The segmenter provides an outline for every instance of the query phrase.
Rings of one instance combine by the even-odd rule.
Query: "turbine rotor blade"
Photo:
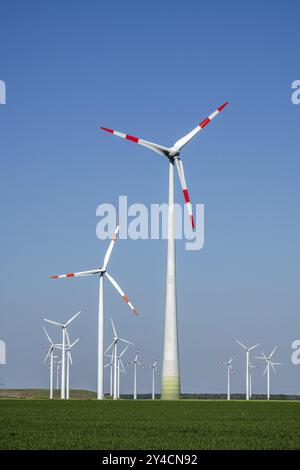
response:
[[[81,312],[82,311],[78,311],[74,316],[72,316],[64,326],[65,327],[66,327],[78,316]]]
[[[192,210],[192,207],[187,187],[186,182],[184,171],[183,164],[180,158],[178,156],[176,159],[175,157],[175,162],[181,185],[186,207],[189,215],[190,221],[191,219],[192,228],[195,229],[195,223]]]
[[[96,269],[92,270],[84,271],[82,272],[70,273],[59,275],[50,276],[51,279],[71,278],[74,277],[82,277],[97,274],[101,272],[101,270],[99,269]]]
[[[111,322],[113,331],[114,337],[117,338],[117,335],[114,323],[111,317]]]
[[[117,236],[119,231],[119,225],[117,225],[114,234],[107,250],[104,258],[103,265],[103,270],[106,270],[113,248],[116,240],[117,240]]]
[[[242,343],[238,340],[235,340],[236,342],[246,350],[248,350],[248,348]]]
[[[43,327],[43,330],[50,344],[52,345],[53,343],[46,329]]]
[[[193,137],[197,134],[210,122],[227,106],[228,102],[226,102],[222,105],[215,111],[205,119],[195,128],[187,134],[175,142],[174,147],[180,151]]]
[[[54,325],[63,327],[64,325],[61,323],[54,321],[44,318],[44,322],[45,321],[51,324],[55,324]]]
[[[277,345],[276,345],[269,356],[269,359],[271,359],[271,357],[272,357],[274,353],[277,348]]]
[[[111,283],[115,288],[119,294],[120,294],[123,299],[128,305],[133,312],[133,313],[137,315],[138,314],[136,310],[126,295],[122,290],[115,280],[106,272],[105,274],[108,278]]]
[[[111,129],[105,127],[101,127],[99,128],[103,130],[110,133],[127,140],[137,143],[165,156],[169,156],[169,148],[163,146],[146,140],[142,139]]]
[[[248,349],[250,350],[248,351],[252,350],[260,345],[260,343],[256,344]]]

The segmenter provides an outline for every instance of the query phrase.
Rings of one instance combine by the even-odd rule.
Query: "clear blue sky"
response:
[[[73,387],[96,389],[96,350],[97,280],[92,278],[57,282],[48,280],[50,274],[91,268],[100,265],[108,243],[96,239],[96,207],[103,202],[116,203],[119,195],[128,195],[129,202],[158,203],[167,201],[167,163],[147,150],[99,131],[100,125],[122,130],[169,146],[227,99],[231,103],[225,111],[184,149],[183,157],[192,201],[205,204],[205,245],[202,251],[186,252],[182,241],[177,243],[178,301],[182,387],[183,392],[222,392],[226,373],[216,363],[241,350],[234,343],[235,338],[250,344],[261,342],[267,353],[278,343],[277,359],[284,363],[271,390],[275,392],[300,392],[300,367],[290,365],[291,341],[300,337],[299,302],[299,172],[299,137],[300,107],[291,104],[291,82],[300,78],[299,43],[300,7],[298,2],[224,1],[151,2],[41,1],[2,1],[0,16],[0,78],[7,84],[7,105],[0,106],[1,204],[0,338],[7,342],[8,364],[0,368],[0,374],[8,387],[47,386],[48,373],[42,362],[45,342],[41,329],[41,318],[66,319],[80,308],[84,311],[70,332],[82,338],[74,352]],[[106,285],[106,320],[112,315],[121,334],[136,343],[141,349],[141,361],[149,363],[162,354],[164,309],[166,242],[150,241],[119,241],[109,268],[141,312],[136,319]],[[244,391],[244,355],[239,354],[232,386],[235,391]],[[141,391],[150,391],[150,372],[140,371]],[[254,390],[260,392],[266,389],[259,369],[254,377]],[[131,391],[132,376],[129,370],[124,382],[124,391]],[[175,197],[182,202],[178,183]]]

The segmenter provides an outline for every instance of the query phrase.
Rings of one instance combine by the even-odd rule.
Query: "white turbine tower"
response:
[[[109,354],[105,353],[105,356],[110,358],[110,362],[105,365],[104,368],[109,367],[110,367],[110,396],[113,396],[113,376],[114,358],[114,352],[113,350],[111,354]]]
[[[257,366],[253,365],[252,364],[249,360],[249,397],[251,400],[252,396],[252,370],[257,368]]]
[[[165,318],[164,351],[162,381],[162,399],[178,399],[180,396],[180,381],[179,364],[178,341],[177,311],[176,300],[175,238],[174,215],[174,164],[175,164],[178,174],[190,220],[193,228],[195,228],[195,224],[192,212],[192,208],[186,183],[182,161],[179,156],[183,147],[213,119],[217,116],[228,103],[226,102],[207,118],[202,121],[199,125],[186,135],[180,139],[176,141],[172,147],[167,147],[145,140],[111,129],[102,126],[101,129],[124,139],[140,144],[167,158],[169,162],[169,195],[168,218],[168,233],[167,266]]]
[[[104,276],[106,276],[109,281],[121,296],[135,314],[137,314],[137,312],[128,298],[114,279],[106,271],[107,267],[119,229],[119,224],[116,229],[113,237],[110,243],[104,258],[102,267],[91,270],[81,272],[71,273],[61,275],[51,276],[52,279],[63,278],[84,277],[92,275],[99,275],[99,298],[98,321],[98,366],[97,389],[97,399],[104,399],[104,291],[103,284]]]
[[[61,382],[61,399],[65,399],[66,394],[65,393],[65,366],[66,360],[65,362],[66,342],[66,329],[71,323],[81,312],[79,311],[73,316],[65,323],[62,323],[47,319],[43,320],[49,323],[53,324],[62,328],[62,346],[61,344],[62,351],[62,355]]]
[[[157,366],[158,362],[158,358],[154,363],[149,366],[152,368],[152,400],[156,399],[155,398],[155,374],[158,374],[158,370]]]
[[[58,361],[55,359],[59,359],[59,356],[54,356],[53,358],[56,365],[56,389],[59,390],[59,376],[61,372],[61,366],[62,360]]]
[[[139,350],[137,350],[133,360],[130,361],[126,364],[129,365],[134,365],[134,378],[133,395],[133,399],[136,400],[137,398],[137,366],[142,366],[139,360],[138,361],[139,354]]]
[[[120,374],[122,373],[126,374],[126,372],[122,359],[121,359],[125,353],[129,346],[129,344],[127,344],[127,345],[119,355],[118,358],[117,366],[118,368],[118,380],[117,395],[119,399],[120,397]]]
[[[270,365],[275,375],[276,375],[276,372],[274,366],[277,365],[283,365],[280,363],[276,363],[271,361],[271,359],[274,353],[277,348],[277,345],[276,345],[273,350],[268,357],[262,351],[262,357],[255,357],[258,359],[265,360],[267,364],[266,363],[266,367],[263,373],[263,375],[267,374],[267,400],[270,400]]]
[[[50,345],[45,358],[44,360],[44,364],[47,360],[49,356],[50,360],[50,373],[49,390],[50,390],[49,394],[49,398],[52,399],[53,399],[53,371],[54,349],[54,345],[49,335],[44,327],[43,328],[44,332],[50,344]]]
[[[246,352],[246,400],[249,400],[249,355],[250,351],[259,346],[259,343],[253,346],[248,348],[244,344],[237,340],[236,341]]]
[[[119,373],[118,360],[119,356],[118,355],[118,342],[124,343],[127,345],[133,345],[135,344],[131,342],[122,338],[118,337],[113,320],[111,318],[111,322],[113,331],[113,336],[114,340],[113,341],[105,351],[105,354],[112,349],[113,349],[114,366],[113,395],[113,399],[117,399],[118,397],[118,387],[119,389],[118,380]]]
[[[71,350],[75,344],[79,341],[78,337],[71,345],[69,335],[67,329],[66,330],[66,346],[65,348],[67,353],[66,362],[66,395],[65,393],[66,399],[69,399],[70,395],[70,365],[73,365]],[[60,344],[54,344],[54,347],[58,347],[57,348],[62,350],[62,345]]]
[[[233,373],[233,369],[232,364],[233,361],[236,356],[234,354],[228,361],[220,362],[219,363],[227,366],[227,400],[230,400],[231,398],[230,392],[231,388],[230,386],[231,384],[230,377],[231,379],[231,373]]]

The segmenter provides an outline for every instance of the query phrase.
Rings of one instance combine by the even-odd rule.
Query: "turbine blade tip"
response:
[[[218,109],[219,112],[223,110],[229,103],[228,101],[227,101],[223,103]]]

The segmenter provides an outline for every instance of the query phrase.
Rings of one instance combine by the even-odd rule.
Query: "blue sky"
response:
[[[88,269],[100,265],[108,242],[96,238],[96,207],[103,202],[117,204],[119,195],[127,195],[129,203],[140,202],[146,204],[167,202],[168,163],[146,149],[99,131],[101,124],[169,146],[227,99],[230,103],[220,116],[186,147],[182,155],[192,201],[205,204],[205,245],[202,251],[186,252],[183,241],[177,242],[178,307],[182,388],[184,392],[222,392],[226,373],[216,363],[238,352],[233,387],[235,391],[244,391],[244,357],[234,342],[235,337],[250,345],[260,341],[267,353],[278,343],[277,359],[284,363],[272,388],[273,392],[300,393],[300,368],[290,364],[291,342],[300,337],[299,310],[299,135],[300,107],[291,103],[291,83],[299,78],[299,2],[219,1],[153,2],[107,3],[96,1],[6,2],[1,4],[0,25],[0,77],[7,85],[7,105],[0,105],[1,199],[2,229],[0,233],[2,268],[0,274],[0,338],[7,342],[8,364],[0,368],[0,374],[8,387],[47,386],[48,374],[42,362],[45,343],[41,329],[43,316],[64,320],[81,308],[83,313],[71,330],[73,338],[78,335],[82,338],[74,352],[73,387],[96,389],[96,351],[97,279],[83,279],[60,282],[49,281],[48,275],[69,271]],[[140,346],[142,362],[149,363],[162,354],[165,284],[166,241],[141,241],[121,240],[115,248],[109,269],[137,306],[141,316],[134,318],[106,284],[107,342],[110,338],[109,316],[113,317],[120,333]],[[150,372],[140,371],[140,391],[150,391]],[[259,393],[266,389],[259,368],[255,374],[254,387]],[[123,381],[125,393],[131,391],[131,370]],[[177,182],[176,197],[181,204],[182,196]]]

